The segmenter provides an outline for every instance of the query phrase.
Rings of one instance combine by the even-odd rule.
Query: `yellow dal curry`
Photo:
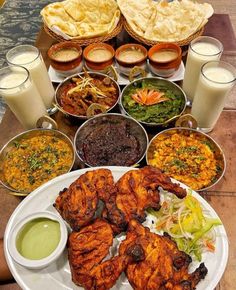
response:
[[[49,136],[45,135],[43,136],[36,136],[15,142],[11,149],[7,152],[3,167],[3,172],[6,182],[13,188],[20,191],[30,192],[42,184],[55,177],[64,173],[68,172],[73,161],[73,152],[70,146],[64,141],[54,136]]]
[[[186,184],[194,190],[198,190],[206,187],[210,185],[214,182],[217,175],[217,171],[219,170],[215,157],[208,140],[204,139],[200,135],[192,134],[187,135],[183,133],[175,133],[171,135],[167,134],[160,135],[154,139],[150,148],[151,149],[148,155],[148,163],[159,168],[172,177]]]

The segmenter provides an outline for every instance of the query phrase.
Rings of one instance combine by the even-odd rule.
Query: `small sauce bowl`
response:
[[[162,44],[157,44],[150,48],[148,52],[149,64],[151,71],[155,74],[162,77],[167,77],[165,78],[172,76],[178,69],[181,63],[182,56],[182,52],[181,47],[173,43],[160,43]]]
[[[87,68],[96,71],[102,71],[111,65],[112,65],[115,52],[112,46],[108,44],[104,43],[94,43],[96,44],[91,44],[87,46],[84,50],[83,55]]]
[[[146,67],[147,51],[145,47],[139,44],[126,44],[121,46],[116,50],[115,57],[119,71],[125,75],[129,75],[131,70],[135,67],[141,67],[144,71]],[[140,72],[136,73],[139,74],[139,73]]]
[[[69,41],[65,41],[51,46],[49,50],[48,51],[48,56],[50,60],[51,65],[58,74],[64,76],[64,77],[79,72],[81,72],[83,66],[82,57],[82,48],[76,43]]]
[[[46,267],[57,259],[63,252],[67,242],[68,232],[66,225],[60,216],[47,211],[30,214],[25,217],[16,224],[12,229],[8,237],[7,246],[11,257],[19,264],[30,269],[40,269]]]

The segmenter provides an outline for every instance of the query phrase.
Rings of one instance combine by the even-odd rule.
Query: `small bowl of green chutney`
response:
[[[7,247],[12,258],[19,264],[30,269],[40,269],[46,267],[57,259],[61,255],[65,248],[67,240],[68,234],[67,226],[59,215],[53,213],[48,211],[43,212],[38,212],[26,216],[15,225],[10,232]]]

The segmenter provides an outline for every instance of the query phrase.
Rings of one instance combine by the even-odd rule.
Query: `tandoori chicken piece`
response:
[[[101,263],[104,258],[108,255],[110,247],[113,242],[113,233],[111,228],[109,224],[105,221],[101,219],[95,219],[93,223],[83,228],[78,232],[73,232],[69,235],[68,244],[68,256],[72,275],[72,279],[75,284],[84,286],[88,280],[89,274],[94,265]]]
[[[114,186],[114,182],[112,174],[110,170],[106,169],[96,169],[98,170],[89,171],[82,175],[69,186],[69,188],[66,188],[60,192],[56,200],[54,205],[57,210],[65,220],[66,220],[73,230],[77,231],[78,230],[92,221],[96,212],[99,198],[100,195],[105,199],[109,199],[109,195],[113,190]]]
[[[167,235],[161,236],[154,233],[151,233],[149,228],[143,226],[135,220],[131,220],[129,224],[126,240],[121,243],[118,254],[123,255],[130,246],[135,242],[136,244],[141,246],[145,254],[145,259],[138,263],[133,263],[127,266],[126,273],[128,279],[132,287],[136,290],[193,290],[202,278],[203,280],[207,273],[207,269],[203,263],[191,274],[188,273],[188,267],[192,260],[190,256],[183,252],[178,250],[176,243]]]
[[[121,274],[127,267],[131,263],[140,261],[145,258],[143,250],[141,246],[134,244],[127,248],[124,254],[116,256],[108,260],[101,263],[101,264],[97,265],[90,271],[89,276],[85,284],[83,285],[85,289],[90,290],[107,290],[112,288]]]
[[[96,219],[93,223],[85,227],[78,232],[72,232],[69,237],[68,246],[68,255],[73,281],[76,285],[81,286],[88,290],[103,290],[110,289],[116,282],[120,275],[126,268],[128,264],[135,261],[139,261],[144,259],[144,252],[141,246],[134,243],[131,243],[127,248],[122,255],[115,256],[110,259],[103,262],[102,261],[107,255],[109,253],[109,249],[113,242],[112,230],[109,224],[105,221],[101,219]]]
[[[181,188],[178,184],[172,182],[170,178],[160,170],[151,166],[147,166],[138,170],[130,170],[121,177],[116,184],[116,192],[110,195],[109,200],[105,201],[105,208],[102,214],[102,216],[108,220],[112,225],[116,234],[127,229],[126,228],[128,223],[131,219],[135,219],[141,222],[145,221],[146,216],[145,211],[148,208],[152,208],[158,210],[160,207],[160,200],[159,187],[160,187],[175,194],[178,198],[184,198],[187,194],[185,189]]]

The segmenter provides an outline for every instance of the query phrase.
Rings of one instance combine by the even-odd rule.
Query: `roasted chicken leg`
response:
[[[126,268],[128,264],[135,261],[139,261],[145,258],[144,256],[144,252],[141,246],[135,243],[131,243],[124,251],[122,255],[115,256],[108,260],[101,262],[108,255],[110,246],[111,246],[113,241],[112,230],[109,224],[105,220],[97,219],[90,225],[86,226],[79,232],[72,232],[69,237],[68,246],[68,254],[72,277],[73,282],[79,286],[81,286],[88,290],[106,290],[111,288],[116,282],[120,275]]]
[[[131,220],[128,228],[126,240],[120,245],[119,254],[122,255],[126,252],[127,248],[135,242],[137,245],[141,246],[145,254],[145,258],[142,262],[129,264],[125,272],[132,287],[136,290],[171,290],[169,289],[178,290],[193,290],[202,278],[203,280],[207,273],[207,269],[203,263],[191,274],[188,273],[188,267],[192,260],[190,256],[183,252],[178,250],[176,243],[167,235],[161,236],[150,232],[149,228],[144,227],[135,220]]]
[[[98,170],[89,171],[82,175],[67,188],[60,192],[55,202],[54,206],[64,219],[68,222],[72,229],[76,231],[89,223],[93,220],[97,208],[99,197],[100,196],[104,197],[104,199],[109,199],[110,192],[112,192],[114,187],[114,182],[112,174],[110,170],[106,169],[96,169]]]
[[[147,166],[138,170],[130,170],[121,177],[116,184],[116,192],[110,196],[109,200],[105,201],[105,208],[103,212],[103,217],[109,221],[115,230],[116,234],[126,229],[128,223],[131,219],[135,219],[141,222],[145,221],[146,216],[145,211],[148,208],[160,209],[159,201],[160,201],[159,187],[160,187],[173,193],[180,198],[186,197],[186,190],[182,188],[177,184],[172,182],[170,178],[158,169],[150,166]]]

